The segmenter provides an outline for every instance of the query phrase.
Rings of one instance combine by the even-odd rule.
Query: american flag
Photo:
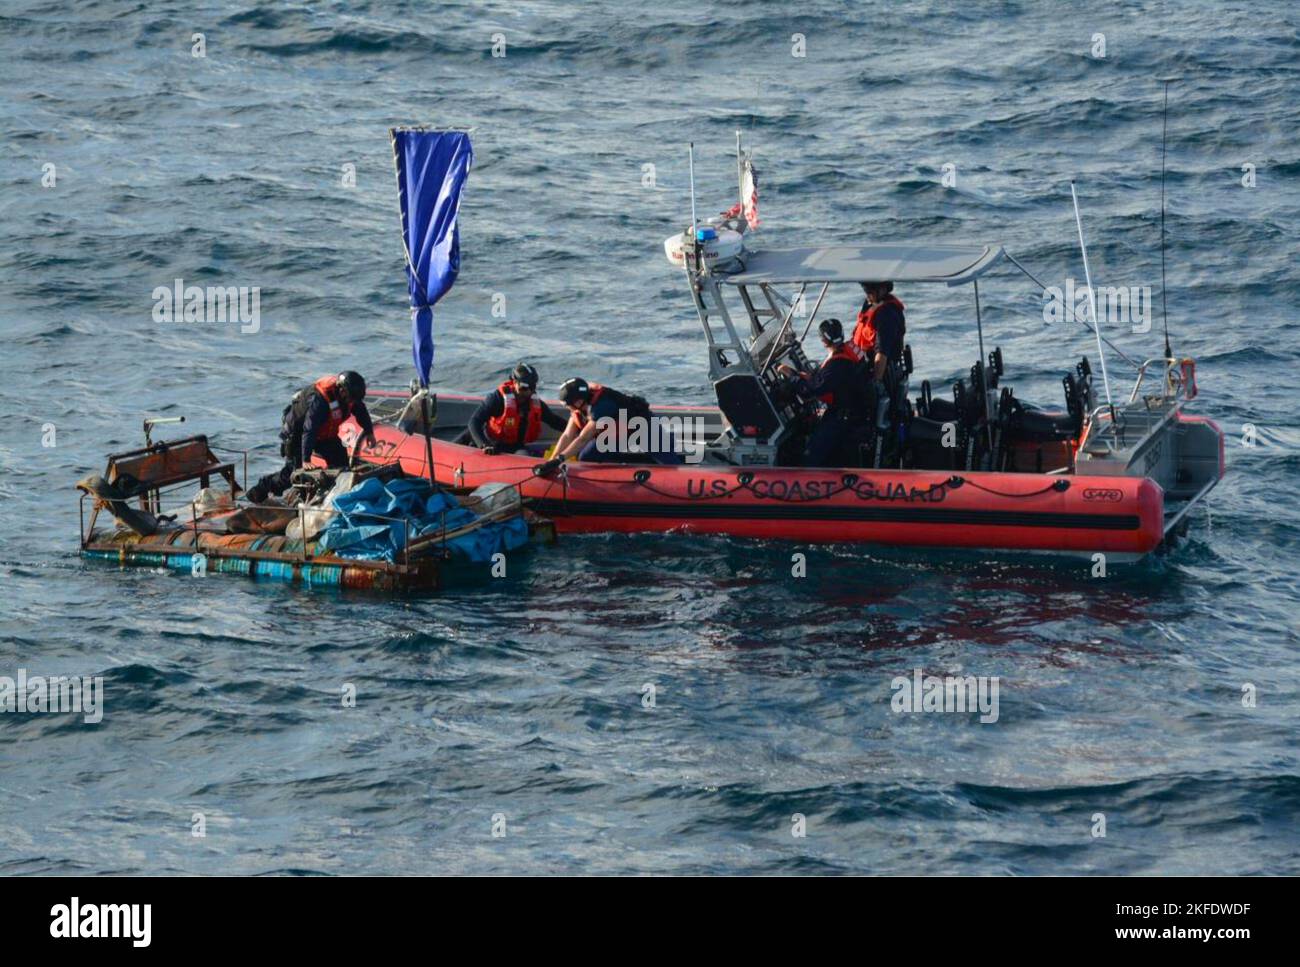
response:
[[[750,228],[753,229],[759,227],[757,177],[750,160],[746,159],[743,165],[741,188],[743,203],[738,203],[723,213],[723,217],[730,218],[743,214]]]
[[[745,159],[742,182],[742,197],[744,201],[744,215],[748,224],[751,229],[757,228],[759,224],[757,178],[750,159]]]

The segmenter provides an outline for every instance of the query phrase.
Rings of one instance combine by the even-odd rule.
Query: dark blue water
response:
[[[0,15],[2,177],[0,424],[0,673],[103,675],[105,717],[0,716],[0,870],[7,872],[543,872],[1300,873],[1300,774],[1297,770],[1297,363],[1300,63],[1295,7],[1243,3],[901,4],[655,4],[318,4],[15,3]],[[437,313],[439,385],[481,391],[524,356],[552,387],[575,372],[665,401],[708,401],[702,336],[660,242],[688,217],[685,141],[696,141],[701,207],[715,211],[734,196],[734,130],[756,147],[764,237],[774,244],[929,237],[1002,242],[1045,281],[1081,278],[1067,183],[1077,177],[1098,281],[1159,289],[1160,77],[1173,76],[1169,131],[1169,322],[1176,352],[1198,358],[1203,412],[1227,430],[1229,473],[1174,556],[1093,579],[1085,567],[667,536],[574,538],[512,558],[507,579],[461,574],[436,597],[362,596],[82,564],[73,481],[139,439],[143,416],[166,413],[271,467],[280,407],[302,382],[347,366],[396,388],[412,376],[388,127],[396,122],[471,127],[478,157],[462,211],[464,271]],[[1085,330],[1043,323],[1035,288],[1011,271],[984,283],[986,336],[1002,346],[1017,395],[1055,402],[1061,372],[1093,346]],[[902,290],[920,375],[949,381],[976,358],[969,292]],[[891,679],[913,671],[1000,676],[1000,720],[891,712]],[[152,321],[153,288],[190,284],[261,286],[261,327]],[[1160,354],[1159,317],[1145,336],[1115,324],[1106,334],[1136,358]],[[1132,371],[1112,355],[1111,377],[1127,390]],[[793,552],[807,553],[808,577],[790,577]]]

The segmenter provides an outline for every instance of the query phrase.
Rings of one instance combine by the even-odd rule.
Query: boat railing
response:
[[[1162,364],[1163,392],[1158,399],[1174,404],[1195,398],[1194,365],[1190,360],[1169,357],[1154,357],[1144,361],[1139,367],[1137,377],[1125,406],[1130,406],[1138,400],[1145,381],[1158,364]],[[1106,454],[1112,455],[1124,448],[1123,436],[1125,429],[1125,419],[1109,404],[1100,404],[1087,414],[1084,431],[1079,444],[1079,449],[1089,446],[1103,448]],[[1107,440],[1104,424],[1108,424],[1109,436]]]
[[[1193,395],[1188,394],[1187,376],[1183,368],[1189,361],[1170,357],[1154,357],[1144,361],[1139,368],[1137,377],[1128,401],[1131,404],[1137,400],[1149,372],[1155,364],[1163,364],[1163,379],[1164,397],[1171,399],[1191,399]]]
[[[1087,414],[1076,451],[1083,451],[1088,447],[1099,445],[1106,447],[1106,453],[1115,453],[1115,445],[1103,437],[1103,432],[1099,425],[1103,420],[1109,424],[1112,414],[1112,407],[1106,403],[1095,407]]]

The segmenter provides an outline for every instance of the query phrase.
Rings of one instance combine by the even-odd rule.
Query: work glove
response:
[[[495,456],[500,452],[498,448],[490,445],[483,448],[482,452],[486,455],[491,456]]]

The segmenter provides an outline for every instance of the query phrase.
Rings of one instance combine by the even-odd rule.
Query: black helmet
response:
[[[842,324],[839,319],[832,318],[821,321],[819,327],[819,331],[823,339],[834,344],[842,344],[844,341],[844,333]]]
[[[532,389],[537,387],[539,378],[537,370],[529,364],[520,361],[511,373],[511,378],[516,384],[525,385]]]
[[[358,373],[354,371],[344,371],[338,375],[337,380],[338,386],[343,389],[352,401],[359,401],[364,400],[366,393],[366,384],[364,378]]]
[[[559,395],[561,402],[568,406],[588,401],[590,397],[590,387],[586,380],[575,376],[565,381],[559,388]]]

